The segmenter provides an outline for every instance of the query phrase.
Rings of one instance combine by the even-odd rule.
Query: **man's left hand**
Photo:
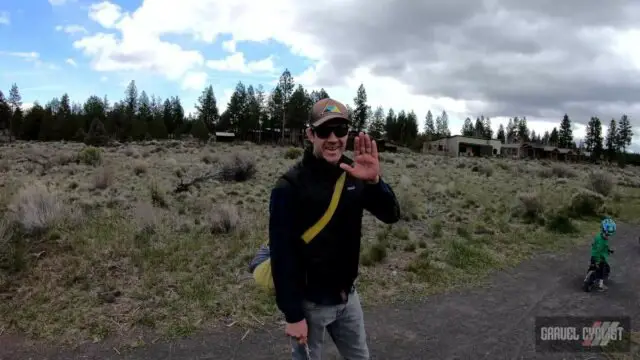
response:
[[[371,140],[369,136],[361,132],[359,135],[354,138],[354,162],[353,166],[346,164],[340,164],[341,168],[354,177],[369,183],[377,183],[379,180],[379,175],[380,169],[378,152],[375,140]]]

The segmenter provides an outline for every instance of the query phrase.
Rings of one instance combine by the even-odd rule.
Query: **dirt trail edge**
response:
[[[458,291],[430,297],[422,303],[391,305],[364,309],[372,359],[555,359],[596,359],[598,354],[544,354],[534,352],[534,317],[539,316],[571,315],[576,316],[630,316],[633,330],[638,332],[640,283],[635,275],[640,267],[640,228],[620,224],[618,234],[611,245],[616,251],[611,260],[612,271],[608,293],[583,293],[579,287],[588,263],[588,243],[564,255],[541,255],[509,271],[493,275],[486,286]],[[170,359],[174,360],[189,359],[290,359],[290,351],[281,326],[272,326],[251,332],[243,339],[243,331],[226,329],[166,343],[157,343],[119,354],[109,346],[93,344],[74,351],[55,352],[42,350],[30,353],[5,347],[0,350],[0,359],[41,359],[51,360],[74,359]],[[328,335],[324,359],[339,359]]]

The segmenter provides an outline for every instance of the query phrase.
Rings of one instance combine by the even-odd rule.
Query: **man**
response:
[[[277,304],[286,319],[285,333],[299,342],[293,345],[293,359],[320,359],[326,328],[343,357],[350,360],[369,360],[369,355],[360,300],[354,285],[358,272],[363,209],[367,210],[386,224],[396,223],[400,218],[400,210],[394,191],[381,179],[377,144],[361,132],[354,140],[354,160],[349,159],[343,155],[346,148],[350,123],[345,105],[332,99],[322,99],[313,106],[310,116],[310,126],[305,132],[312,145],[304,151],[303,159],[278,180],[271,194],[269,232],[272,270]],[[322,217],[329,206],[336,182],[345,171],[347,175],[338,205],[330,221],[308,244],[300,236]]]

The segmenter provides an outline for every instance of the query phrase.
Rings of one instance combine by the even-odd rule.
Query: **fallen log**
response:
[[[181,180],[181,181],[174,190],[174,194],[185,192],[189,191],[190,187],[199,183],[205,182],[205,181],[217,179],[219,177],[219,173],[217,172],[215,173],[210,173],[203,176],[197,177],[186,183]]]

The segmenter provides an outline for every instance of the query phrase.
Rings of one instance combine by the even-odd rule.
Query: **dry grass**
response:
[[[34,337],[69,342],[121,334],[124,339],[136,339],[135,332],[152,329],[162,336],[186,335],[199,328],[232,321],[249,326],[278,314],[273,299],[255,287],[246,266],[260,245],[267,240],[268,195],[278,176],[299,159],[299,151],[267,146],[216,144],[212,146],[166,141],[99,149],[86,148],[81,144],[15,144],[1,148],[0,213],[5,220],[0,226],[0,328]],[[417,297],[476,280],[492,270],[512,265],[542,249],[557,249],[574,244],[598,227],[595,217],[607,213],[628,221],[640,218],[640,190],[635,169],[595,168],[591,166],[490,159],[458,159],[410,153],[381,154],[384,178],[394,187],[403,210],[403,221],[388,227],[367,214],[364,219],[360,288],[366,304]],[[182,192],[173,192],[177,185],[208,174],[212,176]]]

